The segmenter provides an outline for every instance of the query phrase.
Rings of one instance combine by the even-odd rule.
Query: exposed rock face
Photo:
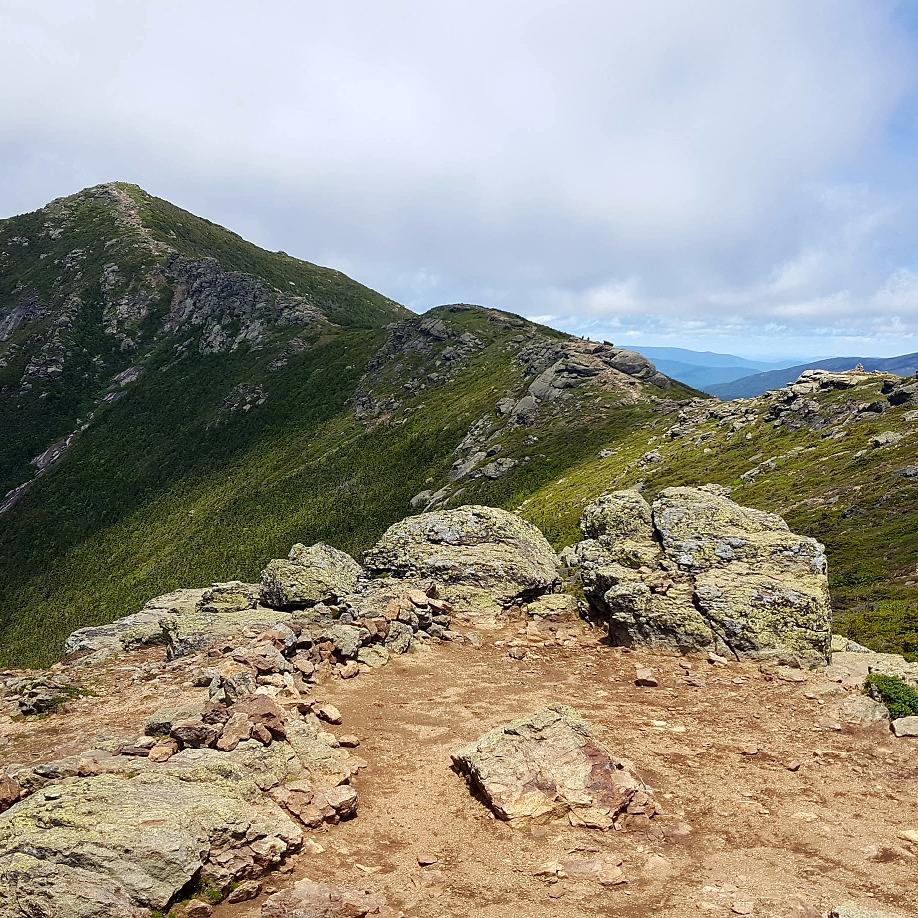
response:
[[[572,709],[563,705],[552,705],[491,732],[453,754],[454,764],[484,796],[489,805],[502,820],[548,820],[566,815],[572,824],[607,829],[636,816],[651,817],[656,808],[647,789],[629,770],[624,763],[615,759],[595,738],[586,722]]]
[[[289,613],[254,605],[252,586],[233,581],[229,583],[215,584],[209,589],[181,589],[150,600],[140,611],[106,625],[77,629],[65,641],[65,655],[98,653],[109,654],[149,644],[162,644],[166,646],[170,657],[182,656],[205,648],[223,639],[230,638],[251,627],[266,628],[289,619]]]
[[[277,559],[270,562],[261,575],[261,602],[276,609],[303,608],[321,602],[333,602],[355,590],[362,568],[350,555],[322,543],[317,543],[308,547],[301,544],[294,545],[287,559]]]
[[[262,791],[285,780],[290,772],[303,769],[289,744],[276,744],[268,749],[252,742],[233,754],[207,750],[187,750],[161,765],[146,765],[142,758],[110,757],[111,772],[43,785],[0,816],[0,892],[0,917],[11,918],[23,915],[9,893],[23,883],[24,855],[45,865],[62,865],[62,871],[46,874],[42,885],[27,884],[30,895],[45,896],[56,905],[50,913],[60,918],[135,914],[134,907],[163,908],[196,876],[223,888],[235,879],[263,871],[301,843],[303,830]],[[69,887],[78,878],[84,881],[102,903],[94,910]],[[114,912],[108,903],[124,905],[124,912]],[[63,906],[73,901],[71,912]]]
[[[557,559],[549,543],[537,528],[514,514],[492,507],[466,506],[451,510],[429,512],[408,518],[390,527],[363,560],[373,575],[424,580],[434,579],[443,586],[443,596],[460,611],[494,612],[522,597],[533,597],[550,590],[557,580]]]
[[[586,595],[593,608],[608,616],[611,640],[623,644],[647,644],[686,652],[711,648],[734,656],[793,657],[809,665],[827,663],[830,638],[830,609],[824,549],[816,540],[794,534],[779,517],[735,504],[718,487],[665,489],[651,507],[638,492],[628,491],[605,495],[586,508],[580,525],[588,539],[564,551],[562,560],[578,572]]]

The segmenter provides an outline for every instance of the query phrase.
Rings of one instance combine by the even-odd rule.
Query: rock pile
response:
[[[610,638],[616,644],[642,644],[685,652],[710,650],[737,658],[786,659],[805,665],[824,665],[829,657],[830,611],[824,548],[813,539],[795,535],[779,517],[735,504],[716,485],[702,488],[668,488],[650,506],[637,491],[622,491],[602,496],[586,508],[580,525],[587,539],[565,550],[561,557],[573,578],[578,578],[593,609],[608,621]]]

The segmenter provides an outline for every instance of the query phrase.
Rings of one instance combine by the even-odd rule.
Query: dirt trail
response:
[[[750,663],[713,666],[702,660],[690,664],[707,685],[688,685],[684,659],[606,647],[583,625],[566,626],[567,646],[530,647],[522,662],[509,657],[506,641],[518,639],[517,626],[482,633],[482,645],[438,644],[353,679],[316,686],[314,694],[339,706],[345,721],[334,732],[360,736],[357,754],[368,763],[355,780],[360,799],[357,819],[310,833],[304,851],[263,881],[264,893],[257,901],[217,907],[214,918],[257,918],[264,896],[302,877],[381,891],[395,908],[414,918],[577,918],[581,916],[681,916],[750,914],[772,918],[814,918],[840,900],[877,901],[917,915],[918,847],[896,837],[903,829],[918,829],[918,741],[895,741],[884,727],[871,731],[831,728],[833,702],[816,696],[828,684],[821,674],[798,683],[770,679]],[[576,707],[614,754],[632,762],[639,776],[652,786],[663,811],[657,834],[587,830],[556,824],[516,830],[495,819],[451,768],[450,752],[504,722],[558,700]],[[140,734],[146,716],[159,706],[199,699],[204,691],[188,681],[201,661],[191,659],[161,664],[161,650],[149,650],[74,674],[99,693],[69,703],[65,712],[25,721],[3,717],[0,726],[0,761],[43,761],[89,748],[100,740]],[[620,856],[625,882],[614,887],[571,878],[552,883],[533,874],[546,861]],[[652,666],[660,686],[640,689],[633,683],[636,664]],[[433,866],[419,867],[418,856],[437,858]]]
[[[369,763],[356,781],[361,805],[357,819],[312,835],[324,851],[303,851],[284,872],[266,879],[265,888],[282,888],[302,877],[384,891],[391,905],[412,916],[682,916],[742,914],[750,903],[758,916],[813,916],[841,900],[876,901],[912,910],[918,885],[918,852],[896,838],[899,830],[918,827],[918,760],[915,745],[895,741],[885,732],[839,731],[818,725],[832,704],[807,697],[823,677],[796,684],[765,678],[753,664],[692,664],[708,680],[705,688],[688,685],[679,659],[606,648],[583,630],[574,646],[530,649],[524,661],[513,660],[497,642],[513,636],[512,630],[485,634],[483,646],[445,645],[403,658],[383,670],[316,688],[345,713],[339,733],[355,733],[363,740],[357,753]],[[450,767],[450,751],[489,729],[555,700],[574,705],[614,753],[632,761],[639,775],[654,788],[665,813],[659,824],[665,836],[599,831],[554,824],[521,831],[494,819]],[[538,865],[569,856],[589,858],[608,852],[621,857],[626,883],[611,887],[568,878],[554,884],[532,875]],[[633,684],[636,663],[652,665],[661,685],[640,689]],[[216,909],[218,917],[255,918],[259,901]],[[418,856],[436,857],[436,864],[422,869]]]

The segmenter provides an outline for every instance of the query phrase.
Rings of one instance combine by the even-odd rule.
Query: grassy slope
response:
[[[476,331],[488,344],[450,384],[418,394],[398,423],[364,430],[347,406],[363,366],[385,337],[382,331],[352,331],[298,358],[277,374],[263,374],[264,355],[199,359],[181,372],[147,372],[129,398],[113,406],[99,425],[78,442],[60,468],[39,483],[34,497],[17,509],[16,530],[0,536],[0,572],[15,586],[5,594],[1,661],[46,662],[56,656],[61,639],[75,626],[108,620],[134,610],[150,596],[180,586],[236,577],[254,579],[269,557],[285,554],[292,542],[323,539],[357,554],[370,545],[387,525],[405,516],[409,497],[447,475],[456,445],[476,418],[492,410],[499,394],[526,384],[502,348],[515,329],[494,329],[478,314],[456,316],[456,328]],[[528,429],[541,437],[533,460],[499,481],[478,480],[461,498],[511,506],[613,438],[623,436],[650,416],[649,406],[625,408],[607,396],[608,405],[570,424]],[[262,407],[208,430],[217,396],[238,381],[263,381],[270,397]]]
[[[305,296],[335,323],[349,327],[377,327],[385,322],[408,317],[411,313],[396,302],[336,271],[294,258],[284,253],[266,251],[224,228],[175,206],[167,201],[151,196],[135,185],[121,185],[136,201],[144,224],[157,239],[189,258],[214,258],[228,269],[258,276],[280,291]]]
[[[448,385],[405,395],[402,371],[381,372],[379,394],[395,394],[406,408],[391,426],[364,429],[348,407],[365,366],[385,339],[384,323],[407,314],[400,306],[333,271],[258,249],[236,235],[125,185],[155,235],[188,257],[214,257],[229,268],[252,271],[279,289],[306,295],[344,327],[327,331],[279,371],[266,369],[296,329],[279,330],[258,350],[206,357],[192,352],[175,365],[170,342],[148,341],[146,372],[121,402],[102,407],[95,423],[0,527],[0,664],[48,663],[70,629],[130,613],[156,592],[230,577],[255,578],[266,559],[286,552],[291,542],[323,539],[358,554],[390,523],[404,516],[411,495],[444,482],[461,437],[506,392],[521,394],[526,385],[505,349],[518,329],[497,327],[478,311],[451,313],[445,318],[458,332],[471,331],[488,344]],[[873,432],[906,428],[904,408],[855,424],[844,441],[825,440],[809,431],[794,433],[760,422],[751,441],[708,422],[706,444],[665,438],[673,414],[649,403],[623,405],[614,394],[596,392],[575,410],[505,437],[501,455],[524,460],[502,479],[467,479],[453,503],[478,502],[521,508],[559,547],[576,539],[582,504],[604,491],[645,480],[650,495],[666,485],[718,482],[732,486],[736,500],[783,513],[794,527],[826,542],[840,628],[876,647],[918,650],[915,573],[918,556],[918,489],[898,471],[916,460],[913,440],[854,459]],[[35,241],[28,252],[6,246],[19,279],[50,299],[78,290],[90,307],[73,332],[86,354],[42,403],[0,398],[0,422],[17,433],[4,444],[0,465],[12,483],[28,471],[27,460],[72,426],[98,393],[99,365],[110,375],[128,358],[111,351],[92,308],[102,264],[115,257],[124,272],[149,270],[151,255],[126,238],[100,252],[98,244],[119,232],[92,201],[79,211],[69,239]],[[220,404],[238,384],[264,386],[267,403],[246,414],[226,415]],[[807,450],[747,484],[739,476],[763,457],[782,456],[797,446]],[[6,344],[24,347],[0,380],[0,386],[18,381],[33,330],[25,328]],[[0,243],[17,233],[37,238],[40,215],[0,222]],[[52,265],[79,243],[89,252],[77,280]],[[878,383],[861,391],[823,395],[822,399],[874,400]],[[661,464],[643,467],[638,459],[651,446],[664,455]],[[404,370],[425,377],[424,357],[411,356]],[[10,273],[2,272],[0,303],[15,289]],[[670,393],[676,399],[690,394],[680,386]],[[599,449],[612,447],[612,457],[599,459]]]
[[[595,455],[529,496],[522,505],[523,514],[541,527],[558,547],[579,539],[578,519],[583,504],[602,492],[644,481],[649,497],[667,486],[713,482],[732,487],[732,497],[741,503],[780,513],[794,529],[817,538],[826,544],[837,629],[877,649],[917,654],[918,646],[918,483],[901,475],[901,468],[918,463],[918,444],[913,437],[879,450],[868,447],[869,436],[889,429],[906,433],[915,426],[905,420],[907,408],[902,407],[852,423],[844,441],[824,439],[810,431],[791,432],[760,420],[752,429],[753,439],[747,440],[748,427],[735,434],[711,421],[698,431],[711,437],[699,446],[694,436],[672,441],[660,436],[667,423],[651,422],[638,437],[625,442],[618,453],[602,461]],[[821,401],[853,399],[865,403],[881,398],[877,380],[851,393],[839,392],[819,395]],[[763,472],[755,481],[745,482],[739,476],[765,458],[784,455],[800,446],[804,452],[779,461],[775,470]],[[650,447],[661,451],[663,462],[642,467],[637,460]],[[867,453],[859,459],[854,454],[866,448]]]

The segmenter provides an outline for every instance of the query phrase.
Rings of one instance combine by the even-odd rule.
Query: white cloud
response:
[[[261,244],[339,267],[415,308],[451,301],[484,301],[584,329],[601,323],[624,334],[748,339],[750,330],[789,329],[783,338],[820,351],[834,320],[880,346],[874,315],[896,314],[906,335],[918,328],[910,285],[918,244],[912,142],[899,123],[914,103],[916,44],[898,21],[895,3],[852,0],[699,0],[625,0],[412,2],[272,3],[268,9],[237,0],[159,0],[155,3],[0,0],[0,213],[13,213],[94,182],[123,177],[245,233]]]

